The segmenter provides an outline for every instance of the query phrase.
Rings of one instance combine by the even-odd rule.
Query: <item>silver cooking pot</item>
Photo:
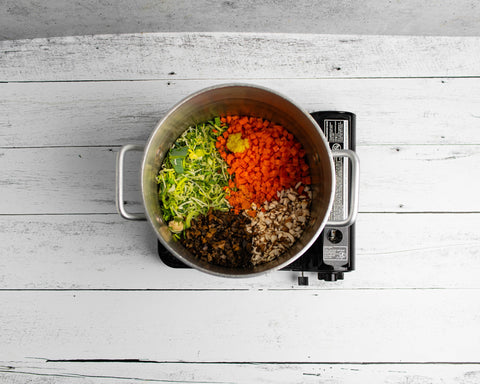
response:
[[[339,227],[351,225],[355,220],[358,209],[358,158],[354,152],[346,150],[331,151],[321,129],[309,114],[290,100],[274,91],[262,87],[243,84],[226,84],[203,89],[187,97],[172,108],[157,125],[144,147],[132,145],[122,146],[117,158],[117,177],[116,194],[117,208],[121,216],[130,220],[148,220],[153,228],[160,241],[170,253],[189,266],[204,272],[225,277],[244,277],[257,275],[286,266],[302,255],[316,240],[326,225]],[[313,196],[311,207],[311,217],[300,239],[285,253],[276,259],[264,264],[247,269],[243,268],[229,268],[211,264],[197,259],[178,242],[174,241],[168,228],[162,217],[156,178],[162,163],[171,146],[183,131],[193,124],[205,122],[216,116],[246,115],[259,117],[270,120],[287,128],[303,145],[311,172]],[[136,214],[127,212],[124,205],[123,190],[123,171],[125,154],[132,150],[144,151],[141,173],[141,187],[145,214]],[[348,217],[341,221],[328,221],[334,198],[335,180],[333,157],[346,157],[350,159],[352,177]]]

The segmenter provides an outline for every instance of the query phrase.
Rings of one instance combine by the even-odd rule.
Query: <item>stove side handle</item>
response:
[[[359,176],[360,172],[359,167],[359,158],[355,151],[349,150],[336,150],[332,152],[332,157],[345,157],[349,159],[351,164],[351,182],[349,186],[350,189],[349,194],[348,215],[344,220],[334,221],[328,221],[325,226],[340,227],[347,227],[351,225],[355,222],[358,213],[359,203]]]

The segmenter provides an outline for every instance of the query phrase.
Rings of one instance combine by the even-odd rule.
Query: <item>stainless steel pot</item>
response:
[[[309,114],[290,100],[274,91],[261,87],[243,84],[225,84],[204,89],[190,95],[173,107],[157,125],[144,147],[129,145],[122,147],[117,157],[117,209],[122,217],[132,220],[141,220],[148,219],[159,239],[169,252],[186,264],[201,271],[224,277],[243,277],[256,275],[282,268],[301,256],[314,242],[327,224],[331,226],[347,226],[354,222],[358,209],[358,158],[354,152],[344,150],[331,152],[327,142],[320,128]],[[271,120],[287,128],[303,144],[311,172],[313,196],[311,207],[311,218],[301,238],[285,253],[271,262],[248,269],[222,267],[198,260],[179,243],[174,241],[166,223],[162,220],[161,208],[158,196],[158,186],[155,178],[168,151],[180,134],[193,124],[208,121],[215,116],[229,115],[249,115]],[[125,154],[132,150],[144,151],[141,174],[141,185],[145,214],[135,214],[127,212],[123,203],[123,171]],[[333,157],[348,157],[351,162],[352,178],[348,218],[338,222],[328,222],[334,196],[335,180],[333,161]]]

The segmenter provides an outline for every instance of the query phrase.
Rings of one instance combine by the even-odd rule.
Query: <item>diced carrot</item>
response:
[[[253,201],[258,205],[262,205],[265,200],[279,199],[276,192],[296,186],[299,181],[306,185],[311,183],[310,170],[304,158],[305,152],[302,146],[293,135],[281,126],[270,121],[255,117],[228,115],[221,119],[228,127],[224,133],[217,138],[216,146],[222,158],[226,161],[228,166],[227,170],[232,178],[228,184],[227,199],[235,213],[246,209],[248,214],[255,211],[249,209]],[[242,152],[235,152],[227,151],[226,146],[228,136],[239,132],[248,140],[249,146]],[[300,194],[305,190],[302,184],[298,189]]]

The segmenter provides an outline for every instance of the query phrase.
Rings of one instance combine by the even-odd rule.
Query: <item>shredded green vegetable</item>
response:
[[[226,163],[219,154],[215,146],[216,139],[228,128],[221,125],[220,118],[216,117],[213,121],[190,127],[176,140],[166,156],[157,179],[159,186],[159,197],[163,211],[163,219],[168,223],[174,237],[178,239],[183,230],[190,227],[191,220],[201,214],[206,214],[210,208],[224,211],[228,211],[229,205],[225,197],[224,187],[228,185],[229,176]]]

